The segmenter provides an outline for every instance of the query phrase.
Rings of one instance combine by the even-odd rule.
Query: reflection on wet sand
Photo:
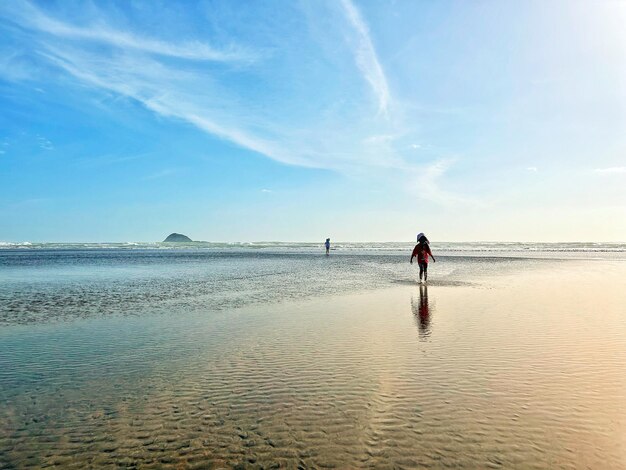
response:
[[[496,276],[479,286],[439,284],[437,278],[426,287],[413,285],[219,311],[196,312],[173,308],[168,315],[147,314],[0,328],[0,469],[85,468],[421,468],[626,469],[623,438],[626,434],[626,327],[623,312],[626,301],[626,263],[591,262],[569,263]]]
[[[430,316],[431,314],[428,297],[428,289],[427,285],[419,285],[419,297],[412,296],[411,301],[411,306],[419,332],[419,337],[422,339],[426,339],[431,335],[430,320],[431,320]]]

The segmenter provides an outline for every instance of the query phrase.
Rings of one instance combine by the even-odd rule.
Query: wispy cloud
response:
[[[378,135],[373,135],[368,137],[363,140],[363,143],[367,145],[372,145],[385,144],[391,142],[395,139],[395,136],[390,134],[382,134]]]
[[[176,105],[172,106],[173,103],[167,103],[162,101],[158,103],[152,101],[147,103],[148,107],[156,111],[160,110],[161,114],[168,114],[185,120],[203,130],[226,140],[229,140],[240,146],[254,151],[267,156],[282,163],[293,164],[303,166],[316,166],[316,165],[297,155],[288,151],[275,143],[251,134],[243,130],[222,125],[208,118],[202,116],[192,111],[187,107],[180,109]]]
[[[26,1],[12,2],[12,9],[7,5],[4,11],[10,12],[9,19],[18,20],[21,25],[60,37],[98,42],[122,49],[132,49],[143,52],[192,60],[223,61],[232,61],[251,60],[256,57],[249,51],[234,45],[224,49],[218,49],[204,42],[194,41],[175,44],[151,38],[143,37],[96,22],[87,26],[78,26],[60,21],[44,13],[38,8]],[[0,9],[1,16],[3,9]]]
[[[379,61],[371,39],[368,27],[358,10],[351,0],[342,0],[341,2],[347,18],[357,32],[358,38],[354,50],[357,64],[377,97],[379,112],[387,116],[390,97],[389,87],[382,67]]]
[[[80,166],[89,168],[92,167],[98,167],[118,164],[136,160],[147,157],[149,154],[138,154],[134,155],[104,155],[81,158],[76,163]]]
[[[52,150],[55,148],[54,147],[51,141],[46,138],[42,136],[37,136],[37,141],[40,148],[44,150]]]
[[[193,90],[198,88],[198,84],[194,83],[199,77],[176,71],[148,59],[118,60],[108,60],[94,59],[80,52],[55,48],[50,50],[46,57],[70,74],[84,82],[100,88],[115,92],[136,100],[152,111],[165,117],[176,118],[187,122],[206,132],[282,162],[291,164],[304,163],[292,160],[283,150],[260,138],[250,135],[243,130],[219,124],[206,115],[206,110],[194,103],[205,100],[203,95],[193,96]],[[205,85],[205,93],[209,87]]]
[[[260,110],[241,102],[238,96],[229,94],[228,85],[215,80],[210,69],[181,67],[175,63],[170,63],[154,55],[169,55],[186,58],[204,57],[218,58],[197,45],[181,47],[120,31],[99,21],[91,27],[78,27],[45,14],[29,2],[18,2],[13,20],[62,40],[51,42],[42,37],[37,47],[38,55],[87,85],[119,94],[135,100],[159,115],[184,121],[207,133],[285,164],[332,169],[343,171],[358,166],[387,164],[398,158],[389,157],[389,152],[374,154],[366,149],[359,155],[359,147],[334,123],[327,129],[304,128],[272,122],[265,109]],[[354,5],[348,1],[344,3],[345,11],[359,38],[356,53],[359,66],[379,97],[380,110],[386,114],[389,97],[387,84],[370,39],[367,27]],[[125,50],[123,55],[104,50],[93,51],[74,39],[98,40]],[[326,139],[320,139],[319,131],[326,135]]]
[[[268,189],[264,188],[260,190],[262,191],[260,192],[265,193],[273,193],[273,190]]]
[[[154,173],[147,175],[142,178],[142,180],[147,181],[152,180],[159,179],[175,175],[180,173],[181,170],[176,168],[167,168],[169,169],[164,169]]]
[[[607,168],[600,168],[593,170],[597,173],[604,174],[615,174],[626,173],[626,167],[611,167]]]
[[[464,197],[442,189],[441,180],[444,175],[454,164],[456,159],[452,158],[442,158],[430,164],[417,168],[412,168],[408,170],[412,177],[410,181],[410,190],[419,197],[444,206],[462,205],[463,206],[477,206],[481,204],[478,200],[472,198]]]
[[[133,33],[104,21],[105,15],[96,15],[89,26],[78,26],[61,16],[53,17],[29,3],[20,2],[12,10],[21,10],[8,19],[40,34],[32,34],[32,58],[57,72],[62,71],[63,85],[78,86],[135,101],[156,115],[193,126],[205,133],[284,164],[337,171],[352,177],[377,179],[384,172],[398,175],[398,186],[412,171],[424,180],[419,192],[420,196],[448,203],[455,198],[439,188],[437,167],[424,171],[422,163],[416,161],[416,144],[410,145],[399,109],[390,117],[390,91],[371,39],[368,27],[361,14],[350,0],[342,0],[340,21],[351,38],[350,47],[337,56],[344,60],[346,52],[356,60],[351,84],[366,80],[376,96],[378,114],[364,116],[363,109],[372,105],[350,89],[330,93],[305,112],[293,113],[290,96],[277,94],[270,99],[254,87],[269,76],[272,84],[266,89],[276,93],[275,82],[299,83],[303,80],[301,64],[291,60],[301,60],[301,51],[285,51],[285,57],[276,56],[271,64],[256,63],[254,67],[241,67],[246,48],[221,50],[211,48],[203,42],[172,43],[158,39],[143,37],[136,28]],[[304,87],[295,96],[294,103],[311,102],[310,88]],[[168,170],[143,177],[148,180],[169,176],[173,173]],[[277,77],[276,63],[285,67]],[[0,6],[0,16],[5,12],[10,8]],[[96,42],[110,47],[93,47]],[[182,64],[180,59],[193,59]],[[403,153],[410,155],[408,163]],[[318,84],[309,83],[315,90]]]
[[[534,173],[538,172],[538,168],[534,166],[529,166],[531,167],[527,167],[526,170],[532,172],[536,172]]]
[[[284,143],[286,139],[281,139],[283,144],[260,136],[242,127],[242,123],[251,121],[250,112],[238,110],[218,96],[226,92],[222,90],[211,91],[212,84],[205,76],[177,70],[151,59],[134,57],[130,59],[93,57],[71,48],[48,47],[48,52],[43,54],[49,60],[83,82],[99,88],[115,92],[136,100],[152,111],[164,117],[179,119],[188,123],[207,133],[286,164],[310,167],[325,167],[328,163],[322,163],[306,156],[307,150],[300,147],[298,152],[291,151]],[[237,125],[227,123],[237,121]]]
[[[15,50],[15,48],[6,48],[0,47],[0,77],[8,81],[17,82],[31,79],[36,71],[36,66],[27,60],[25,60],[23,54]]]

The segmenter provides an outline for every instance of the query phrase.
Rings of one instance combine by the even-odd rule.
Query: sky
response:
[[[206,241],[322,241],[327,237],[344,241],[412,241],[417,232],[425,232],[432,241],[626,241],[626,27],[626,1],[454,1],[364,0],[235,2],[231,1],[14,1],[0,2],[0,241],[63,242],[158,241],[173,231]]]

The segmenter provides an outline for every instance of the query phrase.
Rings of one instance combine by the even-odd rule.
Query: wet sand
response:
[[[527,269],[465,283],[438,281],[433,271],[428,288],[404,282],[390,288],[249,307],[207,314],[86,319],[74,322],[4,328],[0,333],[0,467],[5,468],[112,468],[120,466],[143,468],[451,468],[587,468],[618,469],[626,467],[626,262],[575,261],[535,267],[530,260]]]

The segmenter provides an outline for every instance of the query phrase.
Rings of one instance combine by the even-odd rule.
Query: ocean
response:
[[[332,256],[324,257],[322,244],[304,243],[216,243],[194,242],[187,244],[170,243],[40,244],[2,244],[0,251],[0,325],[64,320],[94,316],[123,315],[140,315],[157,312],[219,310],[257,303],[266,303],[361,290],[381,288],[414,281],[417,275],[408,262],[413,243],[333,243]],[[626,259],[626,244],[608,243],[433,243],[432,250],[442,261],[431,268],[431,280],[437,284],[468,283],[482,276],[526,263],[554,263],[570,259]]]

